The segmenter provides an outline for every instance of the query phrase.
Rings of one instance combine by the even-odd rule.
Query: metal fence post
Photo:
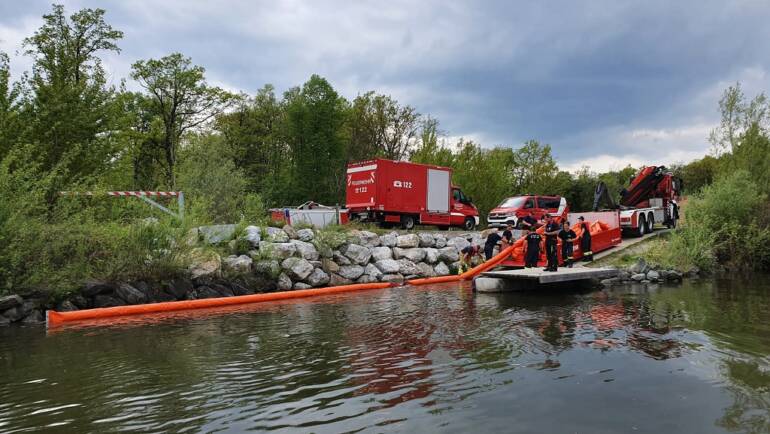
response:
[[[185,207],[184,198],[184,194],[181,190],[178,193],[178,215],[180,220],[184,222],[184,205]]]

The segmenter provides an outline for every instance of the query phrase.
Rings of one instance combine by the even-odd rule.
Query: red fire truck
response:
[[[451,183],[452,168],[383,159],[375,159],[348,164],[346,176],[346,205],[351,220],[373,221],[385,227],[400,224],[403,229],[411,229],[417,224],[445,227],[456,226],[472,231],[479,223],[479,213],[471,199],[464,195],[461,189]]]

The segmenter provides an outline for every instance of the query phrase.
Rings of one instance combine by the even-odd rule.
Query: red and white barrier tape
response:
[[[178,196],[182,192],[172,191],[110,191],[99,193],[90,192],[90,191],[83,192],[59,191],[60,196],[92,196],[101,194],[105,194],[109,196],[117,196],[122,197],[131,196],[135,197],[144,196]]]

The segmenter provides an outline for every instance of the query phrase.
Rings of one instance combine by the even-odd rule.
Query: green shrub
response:
[[[706,271],[711,271],[720,263],[736,269],[752,269],[767,268],[770,264],[770,253],[766,247],[770,241],[770,229],[761,218],[767,206],[767,197],[761,193],[748,172],[739,170],[719,178],[689,200],[686,210],[686,220],[682,227],[672,235],[668,243],[662,248],[651,252],[652,257],[660,261],[685,269],[696,266]]]

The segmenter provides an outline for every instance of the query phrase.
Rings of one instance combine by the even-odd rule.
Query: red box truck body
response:
[[[479,224],[478,210],[459,188],[451,184],[451,168],[383,159],[376,159],[348,164],[346,176],[346,204],[351,218],[376,222],[384,226],[398,224],[409,230],[416,224],[443,226],[458,226],[470,230]]]

